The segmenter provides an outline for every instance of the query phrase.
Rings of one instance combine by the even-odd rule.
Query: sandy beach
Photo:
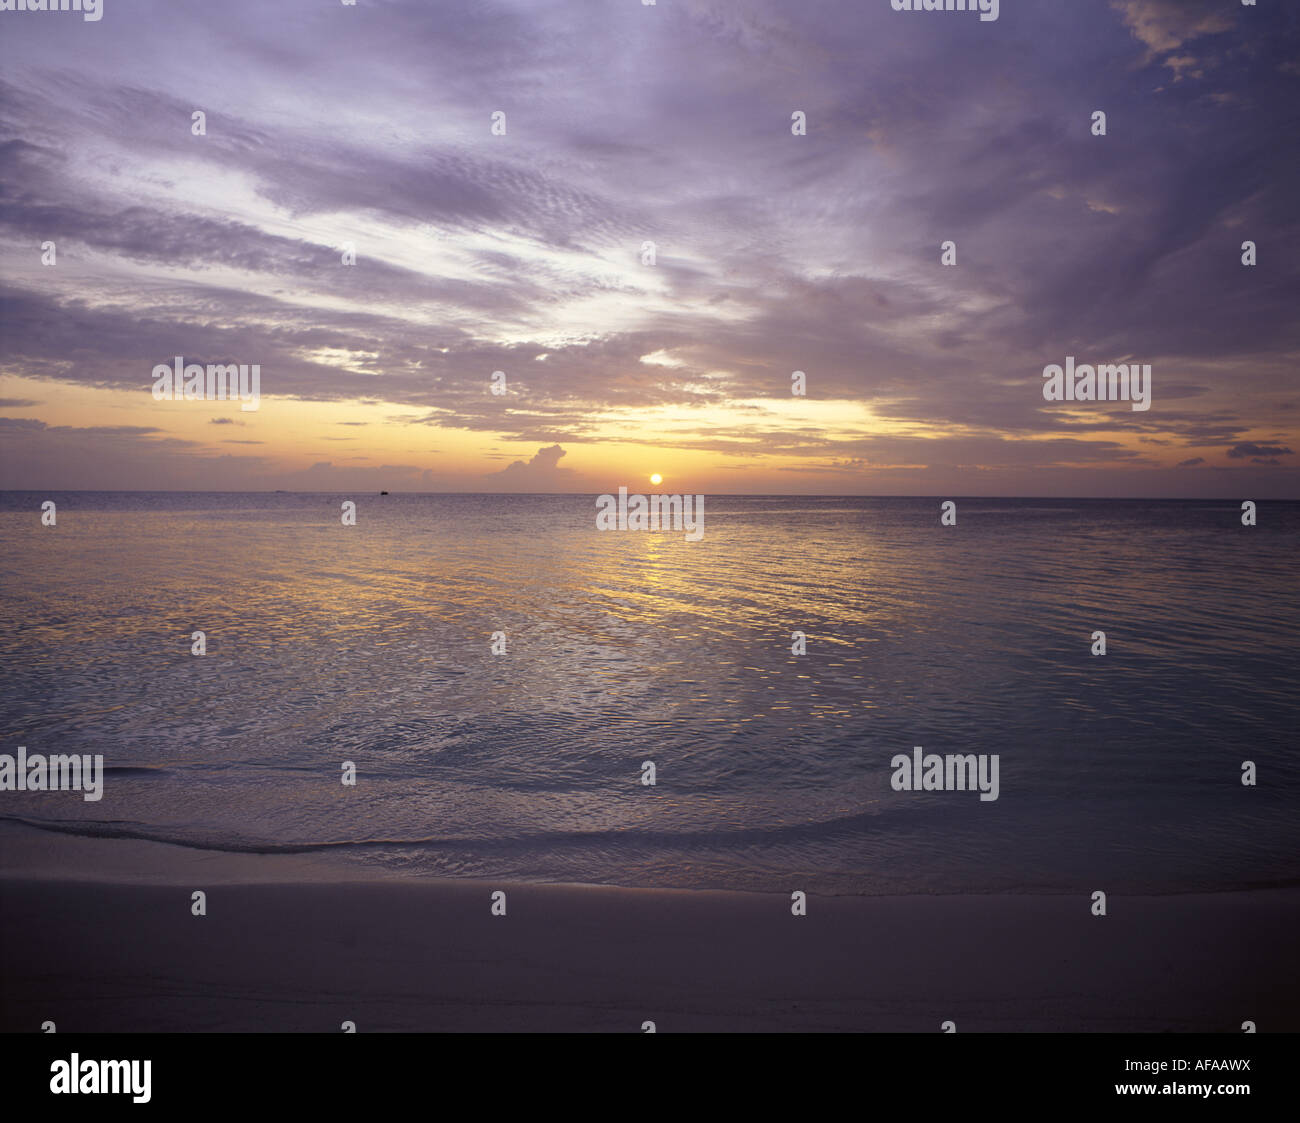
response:
[[[1088,895],[809,897],[807,916],[792,916],[788,895],[418,880],[336,881],[334,870],[288,857],[216,856],[143,842],[114,844],[44,835],[46,863],[9,844],[0,882],[0,952],[8,964],[0,1022],[3,1031],[35,1031],[45,1019],[69,1031],[337,1031],[346,1019],[361,1031],[639,1031],[645,1020],[669,1031],[936,1031],[949,1019],[962,1031],[1236,1032],[1249,1019],[1263,1032],[1300,1030],[1300,988],[1293,967],[1300,889],[1153,897],[1111,896],[1106,918],[1090,916]],[[79,881],[70,858],[93,847],[109,855],[97,863],[105,877]],[[207,892],[207,916],[191,916],[191,890]],[[506,892],[506,916],[491,915],[491,894]]]

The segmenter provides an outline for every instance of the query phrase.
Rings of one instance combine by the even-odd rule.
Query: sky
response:
[[[1001,0],[996,21],[968,12],[895,12],[889,0],[525,0],[490,3],[105,0],[99,21],[75,12],[0,12],[0,488],[604,493],[663,474],[662,492],[1300,498],[1300,216],[1300,4],[1227,0]],[[1123,402],[1045,401],[1043,368],[1075,362],[1151,364],[1150,409]],[[175,360],[259,365],[259,409],[224,401],[155,400],[153,369]]]

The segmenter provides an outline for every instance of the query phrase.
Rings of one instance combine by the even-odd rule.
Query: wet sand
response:
[[[961,1031],[1239,1031],[1247,1019],[1263,1032],[1300,1031],[1300,987],[1294,957],[1300,889],[1156,897],[1110,896],[1107,917],[1092,917],[1088,895],[809,897],[806,916],[792,916],[789,895],[390,879],[360,882],[291,858],[209,855],[150,844],[59,839],[52,851],[108,850],[116,857],[92,867],[105,876],[80,880],[73,865],[23,871],[9,853],[0,870],[0,951],[5,963],[0,1030],[35,1032],[49,1019],[62,1031],[338,1031],[345,1020],[361,1031],[638,1031],[649,1020],[661,1031],[938,1031],[948,1019]],[[191,915],[191,891],[207,893],[207,916]],[[506,916],[492,916],[492,893],[506,892]],[[163,857],[147,869],[138,856]]]

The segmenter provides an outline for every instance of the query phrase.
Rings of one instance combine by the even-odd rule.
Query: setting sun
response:
[[[662,475],[658,473],[655,473],[650,476],[650,481],[653,485],[657,485],[661,484],[663,479]]]

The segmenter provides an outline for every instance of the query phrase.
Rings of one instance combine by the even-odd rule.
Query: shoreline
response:
[[[297,851],[220,850],[185,843],[139,838],[94,835],[37,826],[20,820],[0,820],[0,879],[99,882],[127,885],[177,885],[201,878],[212,884],[366,884],[400,882],[428,885],[486,883],[492,879],[481,875],[466,877],[396,871],[331,855],[329,849],[307,848]],[[1090,892],[1081,888],[1018,888],[856,892],[809,891],[819,899],[1004,898],[1073,897]],[[499,880],[502,885],[706,894],[778,895],[785,890],[685,885],[648,885],[569,881],[532,881],[504,874]],[[1300,877],[1239,885],[1158,890],[1120,886],[1114,889],[1114,896],[1154,899],[1292,890],[1300,891]]]

